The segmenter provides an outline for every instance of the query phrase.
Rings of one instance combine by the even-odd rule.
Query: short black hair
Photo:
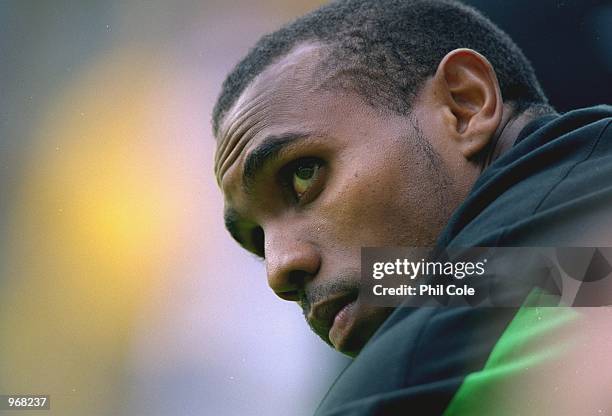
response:
[[[301,17],[270,34],[263,36],[227,77],[213,111],[213,129],[216,137],[221,119],[253,79],[271,64],[285,55],[298,45],[308,41],[320,42],[331,47],[330,62],[325,63],[346,75],[340,86],[351,89],[363,97],[369,104],[382,106],[401,114],[408,113],[420,86],[425,79],[434,74],[441,59],[450,51],[457,48],[468,48],[478,51],[490,61],[496,71],[504,101],[514,103],[519,112],[536,104],[547,105],[547,100],[536,78],[531,64],[511,38],[475,9],[453,0],[339,0],[330,3]]]

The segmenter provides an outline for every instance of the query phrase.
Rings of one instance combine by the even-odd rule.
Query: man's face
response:
[[[216,161],[216,174],[225,197],[226,223],[233,236],[248,250],[264,258],[270,287],[282,298],[299,302],[312,329],[324,340],[346,354],[356,355],[392,310],[365,304],[358,293],[360,276],[360,248],[366,246],[431,246],[459,201],[437,139],[430,143],[414,126],[414,119],[369,106],[358,96],[346,91],[325,89],[318,68],[323,48],[315,45],[302,45],[260,74],[245,90],[223,119],[220,127]],[[416,119],[423,128],[432,123],[422,117]],[[423,103],[418,113],[424,113],[427,106]]]

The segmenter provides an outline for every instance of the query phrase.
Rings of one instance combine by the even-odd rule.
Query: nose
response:
[[[285,300],[295,301],[299,300],[299,296],[304,287],[304,285],[316,275],[321,265],[321,259],[319,251],[312,243],[302,240],[288,237],[287,232],[274,235],[267,233],[265,243],[265,255],[268,280],[268,284],[279,297]]]

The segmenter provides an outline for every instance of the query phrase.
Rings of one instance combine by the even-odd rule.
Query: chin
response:
[[[376,331],[382,324],[393,310],[393,308],[369,307],[358,303],[356,307],[354,320],[347,323],[346,327],[333,328],[329,331],[328,342],[339,352],[353,358],[357,356],[370,340]]]
[[[330,342],[334,349],[343,354],[352,358],[355,358],[361,351],[365,346],[374,333],[377,327],[366,332],[362,332],[358,330],[355,330],[355,333],[351,334],[352,336],[342,340],[342,341],[335,344]]]

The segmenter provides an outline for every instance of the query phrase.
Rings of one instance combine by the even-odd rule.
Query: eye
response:
[[[299,199],[314,185],[318,177],[321,166],[321,162],[316,159],[303,159],[299,160],[293,165],[291,181],[291,185],[296,196]]]

